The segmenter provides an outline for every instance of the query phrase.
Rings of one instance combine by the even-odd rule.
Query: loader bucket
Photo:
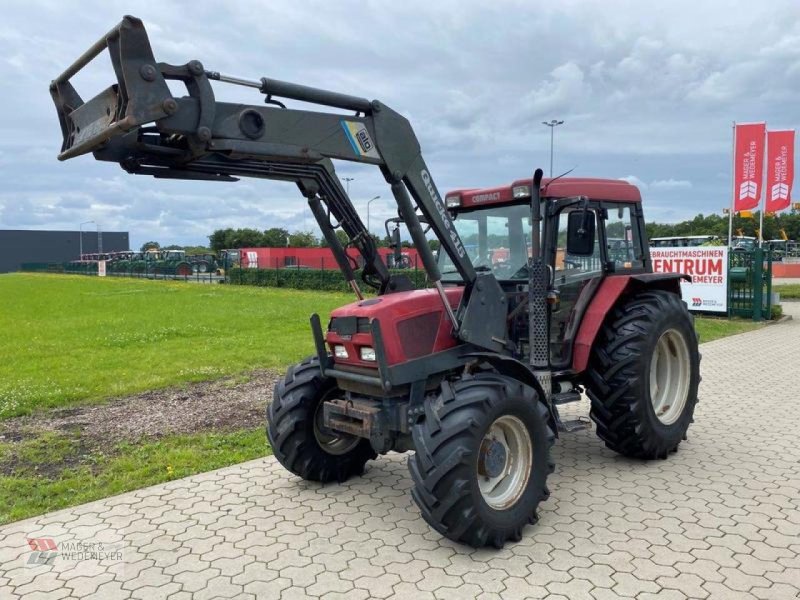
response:
[[[59,160],[64,160],[97,150],[113,138],[120,136],[142,125],[165,117],[175,109],[176,103],[154,58],[147,34],[141,20],[131,16],[125,16],[120,23],[102,37],[50,84],[50,90],[58,115],[62,131],[63,139]],[[95,97],[85,102],[70,83],[70,79],[106,49],[108,49],[117,81]]]

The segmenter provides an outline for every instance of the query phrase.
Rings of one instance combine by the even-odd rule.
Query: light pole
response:
[[[370,206],[373,201],[380,199],[380,198],[379,194],[371,199],[367,202],[367,221],[368,219],[367,228],[371,236],[370,223]]]
[[[92,224],[92,223],[96,224],[96,221],[91,220],[84,222],[80,223],[79,228],[79,260],[83,260],[82,241],[82,227],[87,224]]]
[[[349,197],[349,183],[355,179],[356,178],[350,177],[344,177],[340,178],[346,183],[346,192]]]
[[[550,176],[552,179],[553,173],[553,164],[554,142],[554,128],[565,123],[563,120],[552,119],[552,120],[548,122],[544,121],[541,123],[551,128],[550,129],[551,136],[550,151]]]

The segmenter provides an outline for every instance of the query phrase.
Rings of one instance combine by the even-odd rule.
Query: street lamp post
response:
[[[82,232],[83,234],[82,228],[84,225],[93,223],[96,224],[96,221],[91,220],[84,222],[80,223],[79,228],[79,260],[83,260],[82,239],[83,239]]]
[[[553,173],[553,165],[554,143],[554,128],[565,123],[563,120],[552,119],[552,120],[548,122],[544,121],[542,123],[550,128],[551,137],[550,150],[550,176],[552,179]]]
[[[370,224],[370,206],[373,201],[380,199],[380,198],[379,194],[371,199],[367,202],[367,222],[368,220],[367,227],[368,231],[371,235]]]
[[[350,177],[344,177],[340,178],[346,183],[346,192],[349,197],[349,183],[355,179],[356,178]]]

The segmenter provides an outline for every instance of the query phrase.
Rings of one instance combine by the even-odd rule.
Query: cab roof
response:
[[[578,196],[585,196],[592,200],[598,200],[633,203],[641,202],[641,195],[638,188],[624,180],[593,178],[546,178],[541,181],[541,198],[562,198]],[[447,193],[446,197],[460,196],[461,200],[460,207],[465,208],[494,204],[503,204],[518,200],[526,196],[513,193],[514,189],[527,187],[529,196],[529,191],[532,184],[532,179],[520,179],[508,185],[489,188],[458,189]]]

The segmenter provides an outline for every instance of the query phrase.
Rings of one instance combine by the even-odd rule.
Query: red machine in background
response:
[[[330,248],[303,248],[263,247],[259,248],[240,248],[241,268],[260,269],[278,269],[289,268],[338,270],[339,267]],[[401,258],[399,262],[395,260],[395,251],[390,248],[377,248],[378,253],[390,268],[423,268],[416,249],[410,248],[403,248],[400,254]],[[363,258],[356,249],[348,248],[346,252],[356,266],[362,267]]]

